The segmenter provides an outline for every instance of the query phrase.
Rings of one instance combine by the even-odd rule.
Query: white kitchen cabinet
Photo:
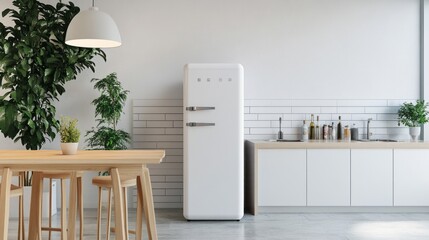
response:
[[[258,151],[258,206],[306,206],[306,149],[264,149]]]
[[[393,206],[393,149],[351,149],[351,206]]]
[[[307,206],[350,206],[350,149],[307,149]]]
[[[425,149],[394,149],[394,206],[429,206],[429,150]]]

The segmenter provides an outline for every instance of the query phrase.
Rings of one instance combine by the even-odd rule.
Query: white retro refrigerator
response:
[[[238,220],[242,218],[244,213],[244,180],[243,125],[243,67],[239,64],[189,64],[185,66],[184,89],[184,217],[189,220]]]

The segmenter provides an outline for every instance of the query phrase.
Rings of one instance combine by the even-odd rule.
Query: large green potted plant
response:
[[[65,92],[64,86],[66,82],[76,79],[77,74],[88,68],[95,72],[95,63],[91,60],[96,56],[101,56],[105,61],[106,55],[101,49],[79,48],[65,45],[65,34],[70,21],[81,10],[71,2],[67,3],[58,2],[55,6],[42,3],[36,0],[13,0],[14,9],[5,9],[2,13],[3,17],[9,17],[13,22],[12,26],[6,26],[0,22],[0,87],[5,90],[5,94],[0,97],[0,130],[6,138],[12,138],[15,142],[19,141],[28,149],[35,150],[40,149],[47,140],[53,141],[59,129],[59,121],[55,118],[56,110],[52,102]]]
[[[92,101],[92,103],[95,107],[95,114],[97,125],[87,132],[85,136],[88,137],[86,141],[90,150],[120,150],[127,149],[127,145],[130,141],[130,135],[126,132],[117,128],[118,123],[123,112],[123,108],[125,104],[129,91],[122,88],[121,84],[117,79],[116,73],[112,73],[102,79],[95,78],[90,81],[95,83],[94,88],[100,92],[100,96]],[[107,175],[108,173],[104,171],[103,175]]]
[[[419,137],[422,125],[428,122],[428,117],[429,113],[427,109],[428,105],[424,100],[416,100],[416,104],[404,102],[398,111],[398,124],[402,124],[409,127],[410,134],[412,141],[417,141]]]

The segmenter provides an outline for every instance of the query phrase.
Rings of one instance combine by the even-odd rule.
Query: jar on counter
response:
[[[351,140],[351,133],[350,129],[348,125],[347,124],[344,128],[344,140],[349,141]]]

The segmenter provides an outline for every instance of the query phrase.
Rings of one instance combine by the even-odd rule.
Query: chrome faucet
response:
[[[277,139],[280,140],[284,139],[283,138],[283,133],[281,129],[283,128],[281,126],[282,120],[281,116],[279,119],[279,130]]]
[[[370,118],[367,120],[367,139],[370,140],[370,136],[373,134],[370,132],[370,122],[374,119]]]

